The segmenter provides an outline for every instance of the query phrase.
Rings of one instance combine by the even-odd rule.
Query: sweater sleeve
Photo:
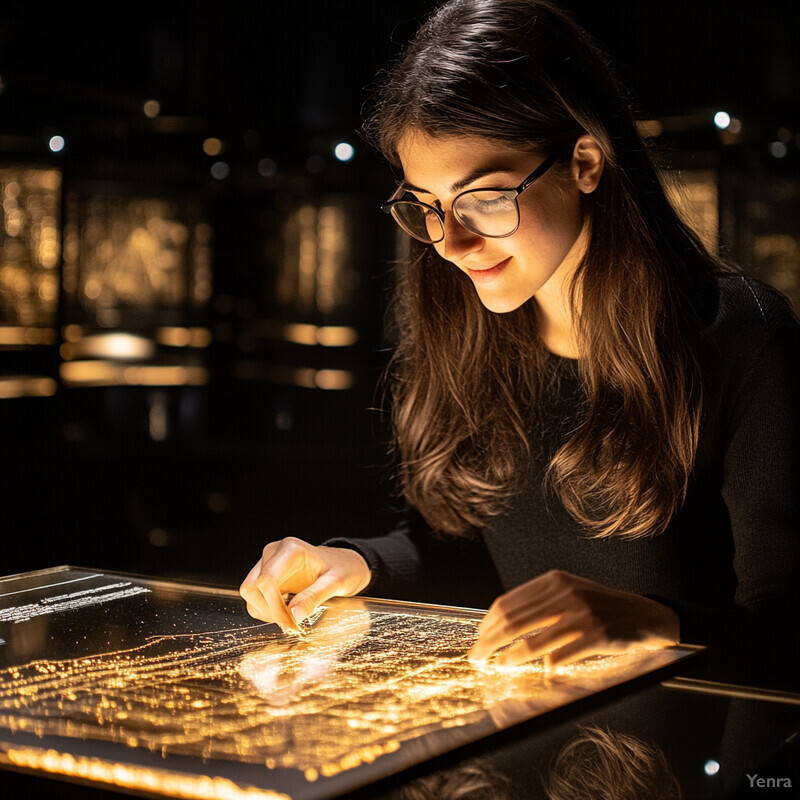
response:
[[[409,508],[392,531],[386,534],[368,538],[337,537],[324,542],[325,546],[346,547],[354,549],[364,557],[371,570],[372,579],[361,594],[392,599],[442,604],[481,609],[487,608],[502,591],[500,581],[482,538],[477,530],[462,536],[446,536],[433,532],[419,513],[414,508]]]
[[[722,417],[727,420],[720,433],[722,444],[722,497],[728,511],[734,548],[733,565],[737,581],[734,607],[723,609],[668,602],[680,616],[682,640],[709,643],[714,672],[733,680],[799,686],[800,650],[796,633],[800,599],[800,326],[788,325],[771,330],[753,350],[746,368],[736,377],[728,373],[728,385],[722,388]],[[742,343],[745,352],[753,346]]]

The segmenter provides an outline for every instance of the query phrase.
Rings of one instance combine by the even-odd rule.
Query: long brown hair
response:
[[[587,249],[571,283],[570,299],[577,324],[579,367],[585,394],[582,420],[549,464],[548,479],[569,512],[595,536],[638,536],[661,532],[684,500],[696,452],[702,407],[702,383],[698,359],[699,333],[713,304],[715,271],[722,268],[670,206],[649,149],[637,130],[629,101],[602,50],[564,12],[541,0],[450,0],[431,15],[388,74],[364,130],[391,163],[400,166],[396,148],[403,134],[413,127],[431,136],[479,136],[540,154],[571,152],[576,139],[587,132],[600,144],[606,164],[598,187],[584,202],[590,233]],[[433,247],[414,242],[398,281],[394,320],[400,338],[390,367],[393,421],[402,490],[435,530],[461,534],[499,512],[514,493],[527,454],[531,415],[542,389],[548,355],[540,341],[535,300],[501,316],[483,308],[469,279],[438,256]]]

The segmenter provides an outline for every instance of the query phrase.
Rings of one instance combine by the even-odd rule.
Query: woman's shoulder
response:
[[[708,378],[715,376],[729,387],[738,380],[766,378],[768,372],[779,374],[794,381],[800,376],[800,324],[796,313],[787,297],[773,287],[754,277],[738,273],[719,275],[716,315],[713,322],[702,332],[700,352],[704,370]]]
[[[718,275],[718,302],[716,315],[709,332],[718,336],[732,335],[736,336],[758,334],[766,335],[770,332],[784,327],[797,328],[799,324],[797,315],[787,297],[773,287],[754,277],[740,273],[731,273]]]

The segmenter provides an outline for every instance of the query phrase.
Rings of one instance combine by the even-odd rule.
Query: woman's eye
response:
[[[509,207],[509,200],[505,195],[495,192],[488,192],[484,193],[476,193],[463,196],[459,202],[459,210],[463,213],[475,212],[484,213],[494,213],[505,210]]]
[[[482,209],[487,210],[495,209],[501,206],[505,205],[505,198],[501,197],[497,197],[493,198],[477,198],[476,205]]]

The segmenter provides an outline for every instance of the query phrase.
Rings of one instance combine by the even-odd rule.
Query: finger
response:
[[[261,570],[261,560],[259,560],[246,577],[239,588],[239,593],[246,602],[248,613],[255,618],[268,622],[274,621],[270,616],[269,608],[266,603],[263,596],[257,588],[255,581]]]
[[[559,620],[563,615],[563,610],[556,610],[560,607],[556,603],[547,602],[516,610],[484,627],[478,626],[478,640],[500,646],[507,644],[520,636],[530,633],[538,629],[550,626]]]
[[[514,638],[530,631],[537,627],[544,627],[564,609],[562,593],[544,595],[538,594],[533,596],[523,593],[509,594],[505,595],[494,603],[479,625],[479,635],[493,638],[499,631]]]
[[[478,638],[468,654],[468,658],[473,661],[482,661],[488,659],[492,653],[513,642],[521,636],[555,625],[562,619],[563,615],[559,613],[554,613],[550,610],[541,609],[532,613],[530,617],[521,616],[518,620],[492,626],[484,630],[479,629]]]
[[[275,621],[271,617],[269,610],[264,610],[259,606],[255,606],[248,601],[246,605],[246,608],[249,615],[254,618],[268,623],[272,623]]]
[[[580,632],[573,630],[559,630],[553,634],[552,629],[539,634],[525,638],[511,645],[505,650],[497,655],[495,663],[501,666],[516,666],[527,663],[541,657],[546,656],[556,649],[567,646],[583,637]]]
[[[283,598],[281,588],[276,579],[269,574],[263,572],[256,579],[257,588],[268,608],[273,620],[285,631],[289,630],[299,632],[299,626],[289,612]]]
[[[583,636],[575,640],[553,650],[545,656],[548,667],[553,669],[559,666],[570,664],[592,656],[613,654],[608,647],[603,648],[598,641]]]
[[[505,593],[493,603],[483,621],[488,625],[497,620],[498,616],[511,616],[514,611],[545,604],[559,598],[563,597],[565,588],[569,586],[569,581],[564,580],[565,576],[560,573],[553,572],[542,575],[518,586]]]
[[[266,598],[259,588],[258,579],[264,569],[264,561],[262,557],[250,571],[239,588],[239,593],[247,603],[247,609],[251,616],[266,622],[277,622],[277,619],[271,610]],[[282,601],[289,596],[282,593]]]
[[[300,587],[316,578],[315,572],[308,576],[307,544],[290,538],[283,540],[275,547],[269,544],[265,550],[265,555],[272,550],[268,558],[262,558],[260,572],[254,577],[254,583],[258,591],[263,597],[263,603],[268,607],[274,621],[278,623],[282,629],[300,632],[299,626],[288,610],[286,603],[286,594],[284,590],[288,586],[296,591]]]
[[[248,613],[255,618],[270,623],[275,623],[285,630],[287,624],[284,618],[287,612],[281,595],[279,607],[275,603],[274,598],[270,598],[270,592],[264,590],[264,582],[261,587],[258,583],[244,582],[240,588],[239,593],[246,601]],[[294,629],[294,625],[289,624],[290,629]],[[283,610],[283,616],[281,612],[281,606]]]
[[[289,610],[294,620],[298,623],[306,619],[325,602],[335,596],[343,595],[344,589],[341,581],[331,571],[326,571],[308,588],[295,595],[289,604]]]

